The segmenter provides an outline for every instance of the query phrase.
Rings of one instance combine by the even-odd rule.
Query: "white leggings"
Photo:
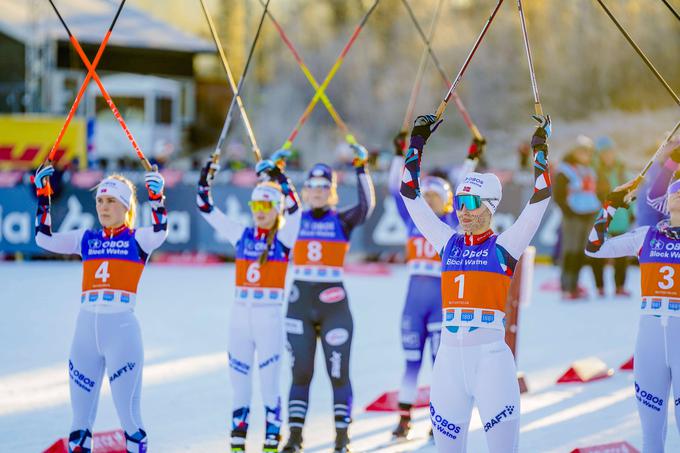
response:
[[[680,432],[680,318],[671,317],[667,319],[667,326],[662,322],[662,318],[650,315],[641,315],[634,359],[635,387],[638,411],[641,421],[643,436],[643,453],[663,453],[666,434],[668,410],[671,405],[675,404],[675,416],[677,428]],[[673,381],[673,399],[669,400],[671,381]]]
[[[518,451],[520,397],[514,358],[510,350],[502,338],[502,332],[491,332],[487,329],[479,329],[487,332],[466,332],[465,336],[474,337],[478,334],[495,340],[480,344],[471,344],[459,341],[459,335],[448,332],[443,328],[441,342],[433,369],[430,410],[436,447],[438,452],[455,453],[462,453],[466,451],[467,436],[473,406],[476,402],[482,421],[490,453],[506,453]]]
[[[230,374],[233,392],[232,437],[235,431],[244,436],[247,430],[252,390],[252,370],[255,358],[255,352],[257,352],[257,364],[259,368],[260,386],[265,409],[267,434],[278,435],[281,426],[280,375],[280,366],[282,358],[284,331],[282,305],[257,305],[234,303],[232,307],[229,332],[229,354]]]
[[[96,414],[102,379],[108,379],[118,417],[127,437],[128,452],[146,451],[146,437],[140,412],[140,399],[144,356],[140,326],[133,311],[114,313],[99,313],[81,310],[78,317],[69,360],[70,393],[73,416],[71,434],[72,448],[78,445],[86,449],[91,448],[91,433]]]

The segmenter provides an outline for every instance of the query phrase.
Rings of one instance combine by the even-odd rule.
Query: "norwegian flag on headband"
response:
[[[470,186],[464,186],[463,189],[464,192],[470,192],[471,190]]]

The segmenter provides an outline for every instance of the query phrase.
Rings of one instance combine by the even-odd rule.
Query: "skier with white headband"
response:
[[[258,366],[266,422],[263,452],[278,452],[281,422],[280,371],[284,342],[283,301],[290,252],[295,243],[300,225],[301,213],[296,192],[286,176],[272,160],[263,160],[256,165],[257,176],[270,181],[258,183],[251,193],[250,205],[254,226],[248,227],[235,222],[213,205],[211,188],[218,165],[209,161],[202,169],[198,186],[197,205],[204,219],[217,231],[226,237],[236,250],[236,276],[234,302],[231,309],[229,332],[229,369],[233,392],[233,404],[231,434],[231,452],[244,452],[249,423],[253,368]]]
[[[442,317],[441,302],[441,260],[435,249],[422,235],[411,218],[399,193],[403,168],[406,133],[401,131],[394,139],[395,153],[390,170],[388,184],[399,214],[407,229],[406,260],[409,273],[409,283],[401,319],[401,336],[406,364],[399,393],[399,411],[400,419],[392,434],[395,439],[403,439],[408,437],[411,427],[411,409],[416,399],[418,376],[422,363],[425,346],[428,341],[433,363],[439,344]],[[421,194],[432,210],[440,220],[454,228],[458,228],[458,222],[453,205],[453,192],[450,185],[445,179],[435,176],[426,176],[421,179]],[[468,149],[468,155],[458,173],[463,176],[474,170],[484,149],[485,140],[474,138]]]
[[[607,232],[611,220],[619,208],[627,208],[633,181],[618,187],[608,195],[604,205],[590,233],[586,254],[595,258],[613,258],[636,255],[640,264],[642,298],[638,331],[634,355],[635,396],[642,427],[643,441],[642,452],[663,452],[665,440],[669,406],[675,406],[676,426],[680,432],[680,380],[680,346],[680,236],[680,178],[669,183],[662,201],[658,197],[648,198],[648,202],[656,202],[656,208],[665,213],[666,217],[655,225],[641,227],[617,237],[608,237]],[[680,169],[680,142],[676,141],[663,150],[660,162],[670,170]],[[673,395],[669,400],[670,384],[673,383]]]
[[[535,117],[540,123],[532,138],[535,178],[533,195],[515,223],[498,236],[490,228],[492,218],[502,198],[502,186],[495,174],[469,173],[457,187],[453,200],[462,233],[440,220],[424,200],[420,184],[420,169],[425,142],[441,123],[433,114],[416,118],[406,158],[401,187],[402,198],[415,225],[440,255],[442,269],[441,282],[443,317],[441,338],[432,375],[430,411],[436,446],[439,452],[456,453],[465,451],[472,408],[476,403],[481,416],[490,453],[516,452],[518,448],[519,428],[519,391],[513,354],[504,341],[505,327],[505,307],[509,288],[516,264],[536,232],[549,203],[551,190],[547,157],[548,151],[547,140],[551,131],[550,117]]]
[[[98,184],[96,194],[96,209],[101,228],[53,233],[51,226],[49,177],[55,172],[51,165],[37,170],[34,180],[37,189],[38,205],[35,240],[38,246],[55,253],[80,256],[83,263],[81,306],[69,358],[70,393],[73,418],[69,442],[69,452],[88,453],[92,451],[92,426],[95,419],[102,379],[108,379],[115,406],[126,437],[127,453],[142,453],[147,451],[147,435],[141,418],[140,405],[144,356],[140,326],[134,313],[138,285],[151,253],[163,243],[167,235],[167,214],[164,205],[164,179],[157,171],[146,172],[145,179],[152,215],[152,226],[135,228],[137,203],[134,185],[125,177],[118,175],[109,176]]]

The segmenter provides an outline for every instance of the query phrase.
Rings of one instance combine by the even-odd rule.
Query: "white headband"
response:
[[[126,183],[117,179],[109,177],[103,180],[97,187],[96,197],[105,196],[109,196],[114,198],[121,202],[129,210],[132,196],[132,191]]]

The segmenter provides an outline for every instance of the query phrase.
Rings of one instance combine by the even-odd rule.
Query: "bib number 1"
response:
[[[465,283],[464,279],[465,275],[461,274],[456,277],[455,276],[454,283],[458,283],[458,299],[463,299],[464,297],[464,287]]]

